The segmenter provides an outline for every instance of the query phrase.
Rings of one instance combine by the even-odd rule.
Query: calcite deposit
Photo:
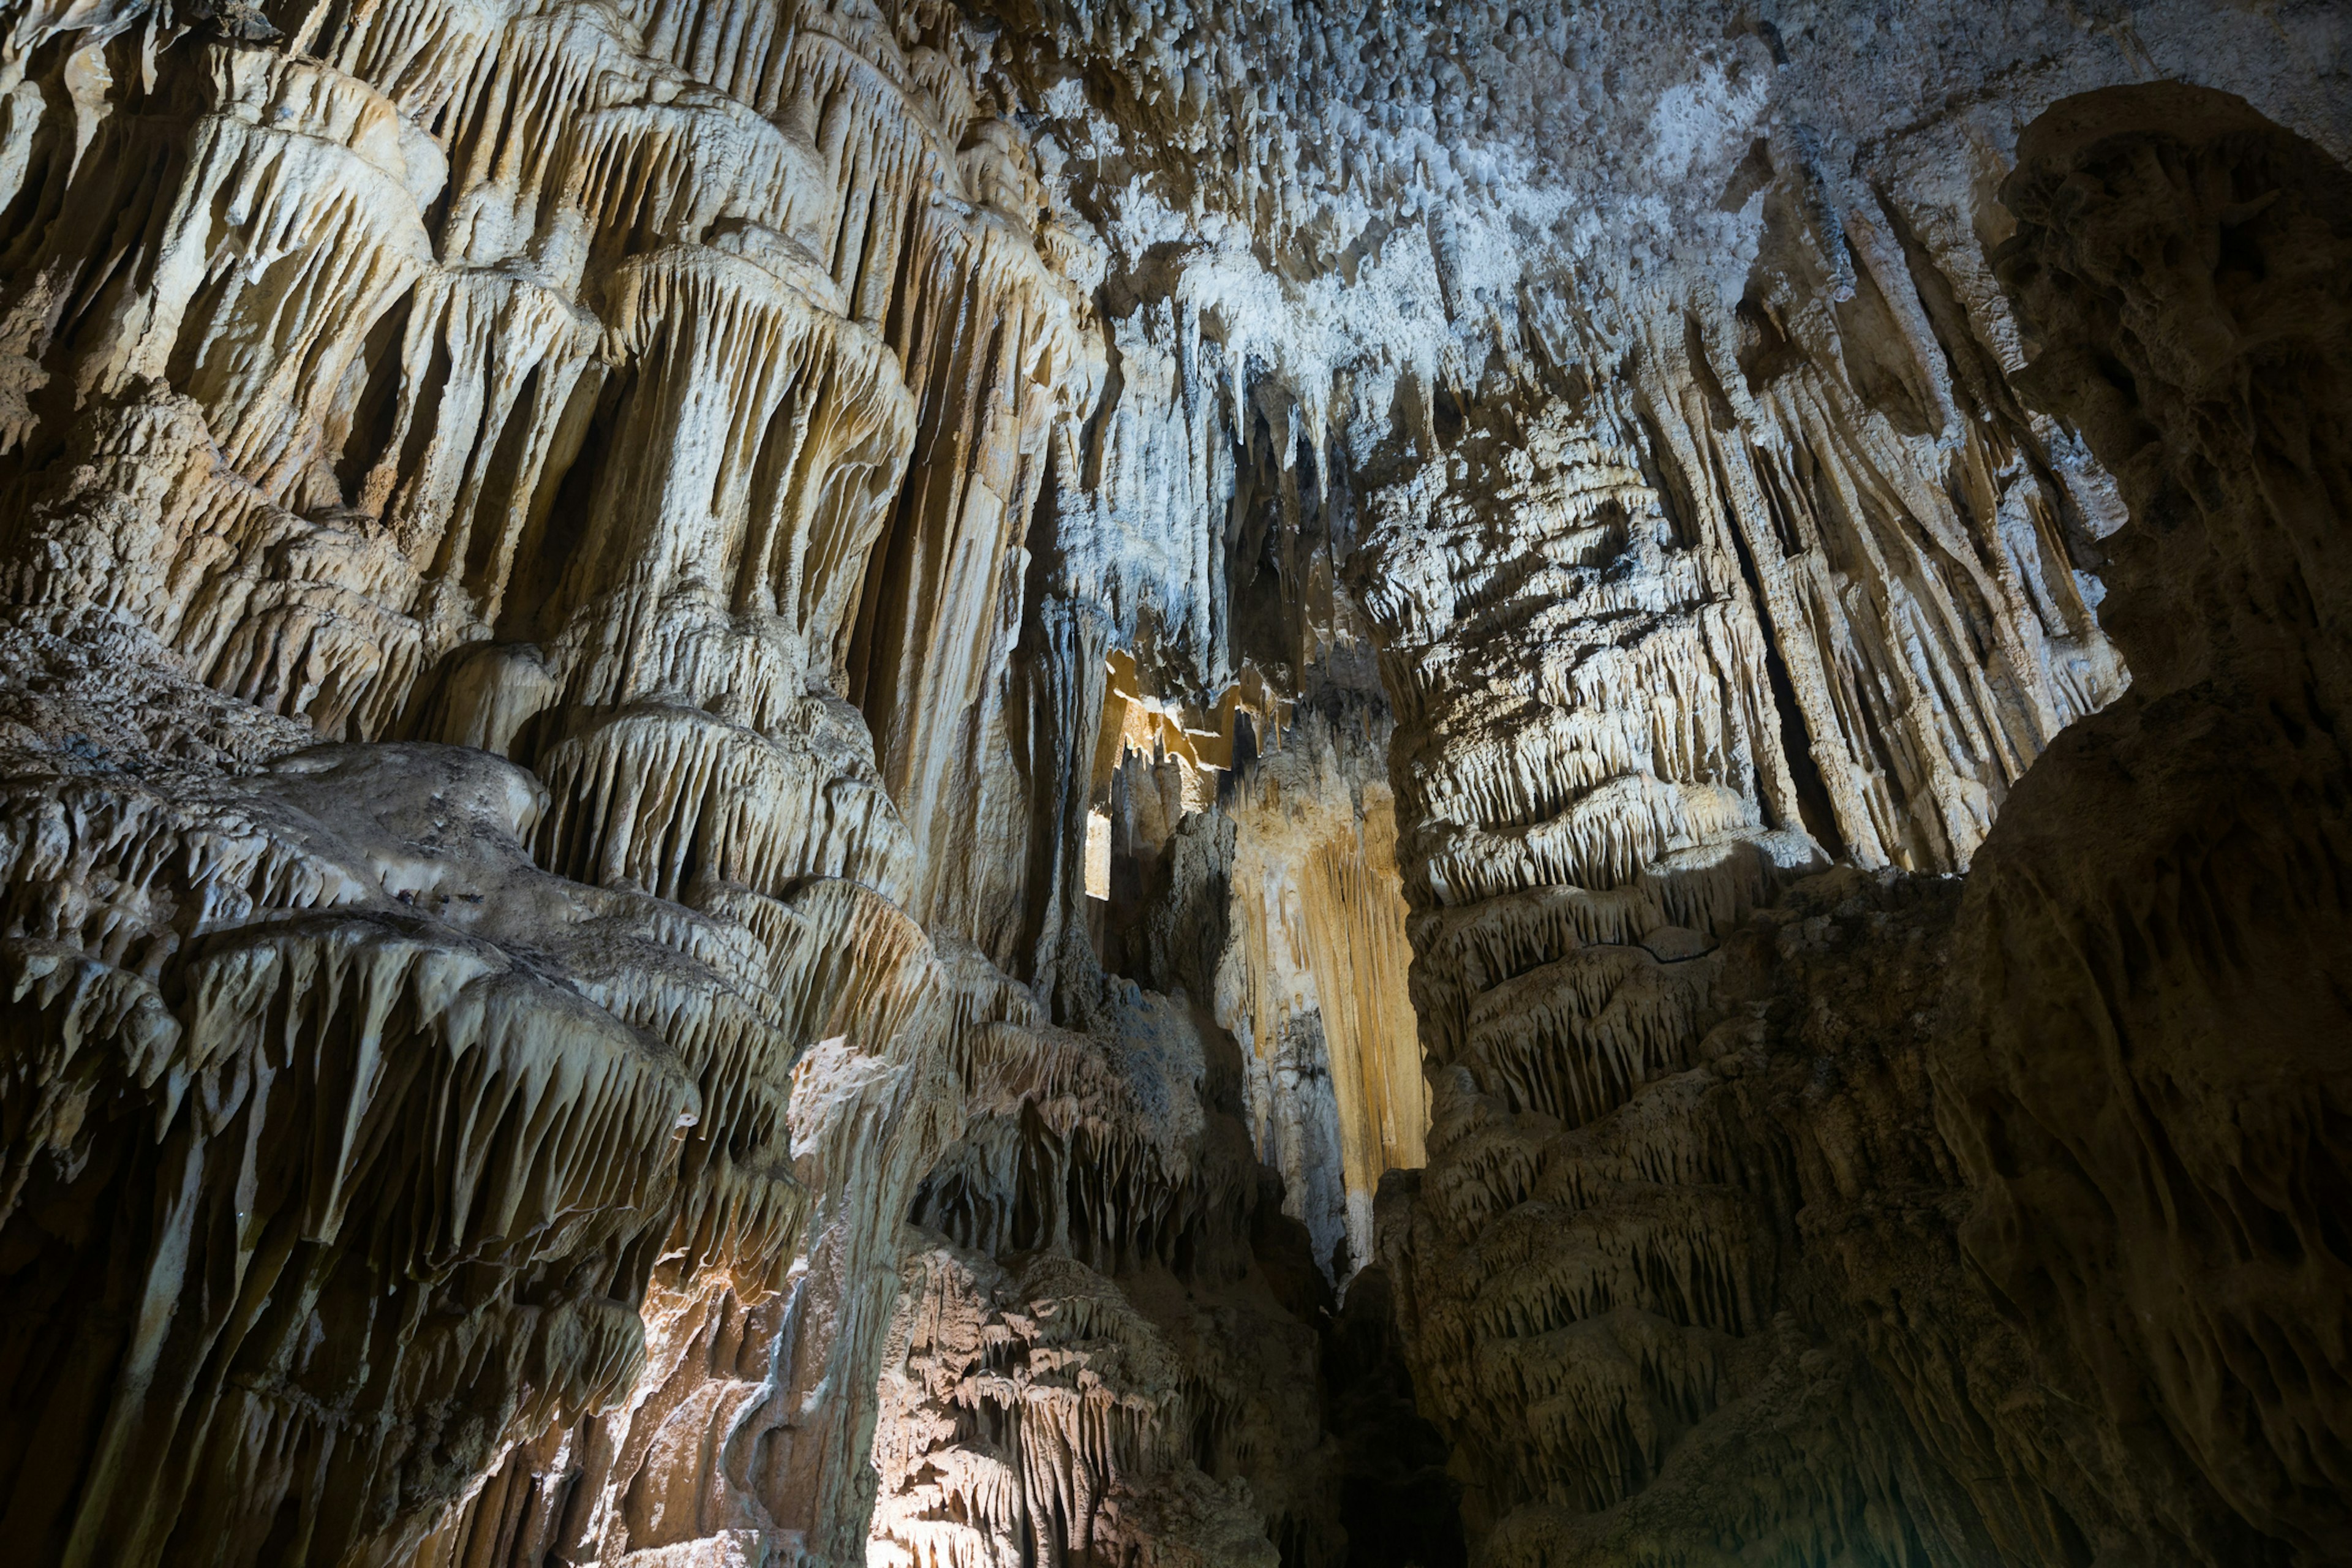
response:
[[[1779,1565],[2302,1568],[2352,1562],[2351,824],[2352,22],[2328,2],[1382,0],[4,0],[0,67],[0,1556],[57,1568],[895,1568]]]

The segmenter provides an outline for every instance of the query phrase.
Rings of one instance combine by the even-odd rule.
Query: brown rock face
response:
[[[2352,176],[2233,98],[2155,87],[2065,100],[2027,132],[2004,195],[2019,226],[1996,255],[2037,357],[2018,381],[2116,472],[2134,521],[2105,542],[2109,625],[2136,673],[2127,695],[2066,730],[2015,790],[1958,889],[1836,874],[1799,883],[1742,924],[1690,921],[1712,946],[1664,984],[1654,942],[1570,923],[1596,900],[1550,889],[1443,912],[1418,932],[1420,1000],[1441,1106],[1429,1170],[1388,1189],[1382,1230],[1418,1381],[1465,1455],[1469,1521],[1490,1562],[1659,1563],[1706,1560],[1736,1521],[1738,1562],[1797,1556],[1965,1563],[2333,1563],[2346,1552],[2341,1353],[2347,1323],[2343,1179],[2345,754],[2340,743],[2347,342],[2344,258]],[[1667,876],[1650,870],[1612,906],[1638,910]]]
[[[2321,1568],[2352,1562],[2352,106],[2334,5],[1752,5],[1117,0],[0,0],[0,1560],[47,1568]]]
[[[2331,1561],[2352,1542],[2352,1408],[2344,1358],[2352,1238],[2345,1225],[2352,1063],[2346,1060],[2352,763],[2345,749],[2352,461],[2352,174],[2222,94],[2157,86],[2061,102],[2029,132],[2004,196],[2021,222],[1998,260],[2039,343],[2026,394],[2077,426],[2120,481],[2135,522],[2113,542],[2110,624],[2136,673],[2130,694],[2065,735],[2026,782],[1973,869],[1957,937],[1948,1031],[1937,1057],[1939,1122],[1971,1181],[1964,1247],[2040,1354],[2097,1415],[2103,1449],[2138,1481],[2151,1561]]]

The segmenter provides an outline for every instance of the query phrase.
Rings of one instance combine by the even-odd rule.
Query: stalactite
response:
[[[2305,1568],[2341,1554],[2347,1460],[2337,992],[2345,105],[2328,5],[2067,5],[1750,7],[1152,0],[14,0],[0,23],[0,1534],[29,1563],[466,1568],[1056,1564],[2236,1563]]]
[[[1166,1002],[1113,985],[1086,1034],[1056,1029],[1025,1011],[978,1029],[961,1060],[971,1118],[961,1141],[925,1179],[914,1213],[927,1243],[910,1254],[883,1380],[885,1410],[874,1453],[883,1489],[874,1521],[872,1560],[902,1563],[1016,1562],[1030,1554],[1179,1564],[1285,1562],[1274,1544],[1286,1518],[1307,1524],[1307,1563],[1332,1562],[1340,1545],[1312,1406],[1297,1399],[1297,1380],[1313,1376],[1315,1335],[1272,1303],[1250,1236],[1259,1196],[1246,1133],[1204,1093],[1208,1067],[1199,1026]]]
[[[12,1216],[37,1252],[58,1205],[129,1205],[108,1244],[137,1330],[65,1315],[77,1273],[27,1285],[13,1355],[22,1400],[63,1423],[44,1452],[9,1447],[10,1492],[34,1552],[126,1562],[341,1556],[514,1562],[548,1549],[627,1552],[789,1529],[845,1558],[862,1542],[871,1392],[811,1414],[805,1391],[872,1382],[908,1188],[953,1132],[956,1086],[936,1058],[950,1023],[929,934],[907,915],[928,876],[845,685],[919,433],[916,472],[961,518],[966,490],[1004,500],[983,552],[1012,562],[1043,464],[1023,457],[1087,398],[1085,307],[1043,263],[1017,137],[959,158],[971,89],[853,11],[716,37],[603,8],[434,5],[278,7],[195,37],[147,20],[24,17],[11,60],[45,35],[89,50],[145,29],[81,131],[89,156],[18,161],[48,216],[13,235],[4,303],[18,509],[7,540],[12,647],[134,647],[157,670],[131,710],[250,777],[202,762],[148,785],[57,747],[124,722],[95,688],[33,691],[43,764],[19,781],[11,981],[26,1026],[9,1100]],[[684,1421],[761,1456],[651,1511],[642,1497]],[[981,585],[978,619],[925,641],[923,658],[1002,659],[1004,585]],[[60,121],[17,95],[10,147],[44,146]],[[436,748],[383,748],[400,733],[492,747],[537,772]],[[132,891],[112,915],[40,892],[102,884]],[[102,1137],[144,1117],[156,1152],[127,1160]],[[301,752],[310,736],[378,742],[373,751]]]
[[[1373,758],[1348,731],[1308,723],[1240,781],[1224,807],[1237,826],[1232,870],[1238,930],[1219,973],[1219,1014],[1245,1049],[1255,1137],[1284,1174],[1287,1193],[1314,1236],[1319,1260],[1341,1279],[1372,1257],[1372,1198],[1383,1171],[1422,1165],[1428,1107],[1407,981],[1407,912],[1394,861],[1395,812],[1384,769],[1364,777],[1388,736],[1369,735]]]

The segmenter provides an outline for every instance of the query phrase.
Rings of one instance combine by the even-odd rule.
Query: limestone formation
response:
[[[1225,810],[1235,821],[1232,900],[1238,921],[1218,974],[1220,1018],[1247,1052],[1249,1100],[1256,1141],[1297,1198],[1325,1271],[1341,1280],[1373,1256],[1372,1201],[1383,1171],[1423,1165],[1429,1108],[1408,983],[1407,908],[1397,874],[1395,805],[1382,765],[1388,726],[1307,723],[1236,785]]]
[[[1885,1563],[2074,1568],[2352,1563],[2347,906],[2352,479],[2352,32],[2328,0],[1699,5],[1693,0],[7,0],[0,37],[0,1530],[9,1560],[79,1568],[664,1568]]]
[[[927,1178],[914,1214],[929,1242],[911,1258],[883,1376],[885,1418],[875,1448],[882,1487],[869,1561],[911,1564],[1092,1560],[1173,1564],[1339,1563],[1346,1536],[1335,1514],[1336,1462],[1313,1395],[1318,1340],[1277,1269],[1318,1283],[1297,1228],[1267,1234],[1250,1141],[1231,1109],[1236,1071],[1210,1061],[1199,1025],[1166,1003],[1109,981],[1089,1034],[1062,1031],[1034,1018],[1010,1021],[982,1033],[969,1062],[971,1117],[963,1139]]]
[[[2351,177],[2343,165],[2229,97],[2162,83],[2062,101],[2032,128],[2003,195],[2021,225],[1995,258],[2039,342],[2025,394],[2074,423],[2117,478],[2135,521],[2112,546],[2113,628],[2137,676],[2131,694],[2055,746],[1979,858],[1956,933],[1957,973],[1937,1060],[1937,1120],[1969,1179],[1961,1243],[2060,1383],[2095,1412],[2105,1450],[2132,1473],[2150,1552],[2185,1561],[2330,1561],[2352,1542],[2346,1481],[2352,1451],[2341,1343],[2351,1255],[2342,1227],[2346,816],[2345,480],[2352,457]]]
[[[872,13],[721,18],[578,6],[22,13],[14,22],[7,340],[17,499],[8,527],[12,647],[74,671],[26,685],[11,776],[16,1047],[10,1088],[10,1514],[28,1552],[61,1561],[499,1561],[793,1536],[842,1556],[864,1538],[873,1384],[907,1194],[957,1125],[942,1051],[961,1026],[920,917],[937,905],[908,771],[985,767],[982,683],[907,696],[931,666],[1002,662],[1002,584],[889,563],[926,551],[1012,574],[1051,425],[1090,401],[1095,352],[1019,145],[983,127],[952,57]],[[894,647],[908,617],[962,631]]]

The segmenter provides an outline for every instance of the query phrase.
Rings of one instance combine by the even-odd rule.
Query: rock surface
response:
[[[1189,0],[11,0],[0,43],[0,1537],[37,1564],[707,1565],[2027,1563],[2059,1568],[2352,1563],[2352,1080],[2346,1068],[2352,488],[2352,28],[2325,2],[1194,5]]]

